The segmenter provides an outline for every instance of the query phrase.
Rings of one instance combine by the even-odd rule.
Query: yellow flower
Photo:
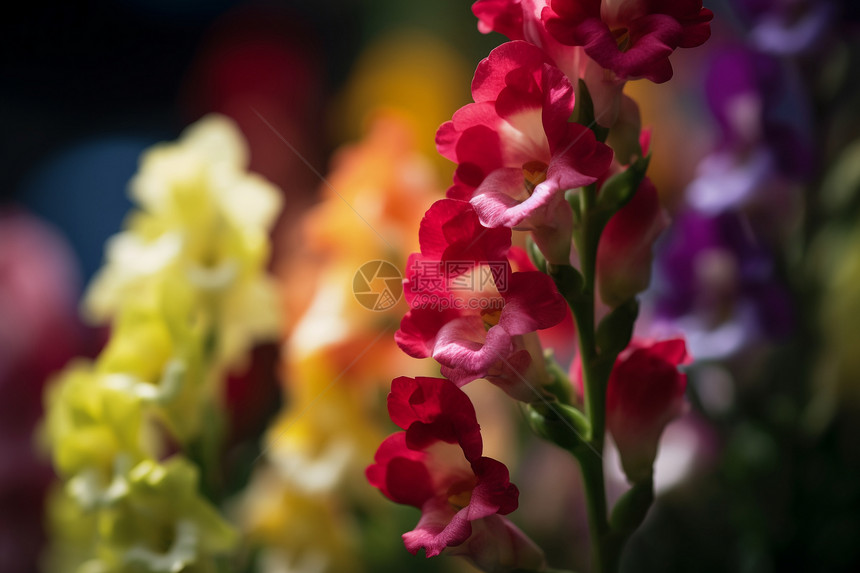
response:
[[[51,445],[54,467],[60,475],[67,478],[86,470],[93,470],[103,479],[107,479],[112,470],[115,458],[121,454],[138,460],[145,456],[143,425],[143,411],[140,398],[125,392],[121,386],[124,380],[122,375],[105,375],[96,373],[90,363],[78,363],[68,368],[57,382],[48,390],[44,434]]]
[[[435,134],[438,127],[469,99],[469,87],[473,70],[460,54],[448,44],[433,36],[416,30],[408,30],[390,34],[374,42],[358,59],[354,67],[355,71],[344,90],[333,118],[339,134],[347,140],[365,136],[369,118],[382,111],[394,115],[416,135],[417,149],[447,177],[453,172],[454,165],[437,154],[435,147]]]
[[[303,251],[282,267],[284,300],[291,306],[291,333],[286,341],[284,373],[287,405],[268,429],[264,443],[267,466],[256,472],[240,505],[244,532],[262,547],[262,570],[328,573],[367,570],[361,559],[359,536],[367,533],[354,529],[355,509],[360,506],[364,513],[389,510],[365,484],[364,471],[381,439],[389,430],[383,397],[392,377],[411,372],[426,374],[427,364],[418,365],[398,349],[392,337],[406,308],[404,301],[380,313],[362,306],[353,293],[354,276],[363,263],[384,259],[403,269],[408,253],[417,249],[416,229],[425,209],[444,193],[431,163],[416,149],[413,131],[399,114],[379,114],[364,139],[337,152],[321,203],[304,218],[301,235]]]
[[[112,238],[107,247],[107,261],[87,294],[86,306],[93,317],[112,321],[111,340],[94,364],[73,365],[49,391],[44,435],[50,444],[55,466],[65,484],[51,499],[52,530],[51,570],[87,573],[123,571],[223,571],[220,555],[234,549],[237,535],[198,491],[197,468],[178,454],[166,462],[158,462],[167,449],[194,444],[207,451],[218,449],[221,413],[218,408],[223,370],[234,363],[254,341],[277,334],[275,292],[265,269],[269,253],[268,235],[282,201],[275,187],[246,171],[248,156],[238,129],[226,118],[211,115],[186,131],[178,142],[156,146],[143,156],[139,173],[132,182],[132,197],[141,208],[131,214],[125,231]]]
[[[115,389],[121,390],[142,400],[182,445],[199,435],[206,407],[218,399],[218,372],[207,368],[204,355],[208,332],[202,325],[176,319],[176,314],[168,308],[182,299],[182,284],[176,284],[148,304],[143,300],[137,300],[123,306],[116,317],[110,341],[96,361],[96,370],[101,374],[110,375]]]
[[[90,506],[73,503],[81,498],[74,490],[78,485],[75,480],[70,481],[65,492],[54,493],[51,506],[50,522],[55,542],[48,556],[50,571],[121,572],[136,572],[140,571],[174,573],[181,571],[217,572],[216,559],[232,549],[238,541],[237,533],[198,492],[198,472],[186,459],[176,456],[162,464],[153,460],[144,460],[134,465],[119,463],[109,487],[100,490],[90,483],[78,487],[92,489],[91,497],[96,501]]]
[[[314,494],[295,489],[292,484],[270,468],[266,468],[255,475],[254,487],[248,489],[241,506],[239,519],[242,528],[250,537],[263,546],[261,571],[288,571],[298,573],[315,573],[326,572],[349,573],[363,570],[360,563],[355,560],[357,532],[351,529],[356,527],[347,508],[336,499],[327,494]]]
[[[93,282],[86,297],[85,306],[92,318],[103,321],[115,315],[126,301],[148,297],[166,281],[191,284],[195,295],[188,298],[189,304],[198,305],[214,322],[208,327],[217,334],[217,358],[230,365],[255,341],[277,334],[274,288],[264,271],[269,255],[268,234],[282,205],[278,189],[260,177],[247,172],[247,148],[236,125],[226,117],[212,115],[205,118],[188,129],[177,142],[157,145],[143,155],[139,171],[131,183],[131,197],[141,208],[131,214],[126,230],[108,242],[105,266]],[[194,317],[194,309],[174,309],[181,315]]]

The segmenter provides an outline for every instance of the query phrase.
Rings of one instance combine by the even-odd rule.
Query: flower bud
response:
[[[648,178],[644,178],[633,197],[609,220],[601,236],[597,258],[597,281],[601,299],[608,305],[613,308],[623,303],[648,287],[651,278],[652,248],[653,243],[669,223],[668,217],[660,204],[656,189]]]
[[[686,374],[679,372],[677,366],[689,363],[691,359],[681,338],[657,342],[635,340],[618,356],[608,384],[606,402],[607,413],[606,424],[618,448],[625,473],[630,481],[635,483],[650,478],[661,434],[666,425],[683,412],[686,383]]]

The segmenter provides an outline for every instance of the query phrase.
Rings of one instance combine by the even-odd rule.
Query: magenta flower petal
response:
[[[408,550],[414,554],[421,548],[425,549],[428,557],[437,555],[447,547],[459,545],[468,539],[472,532],[471,522],[497,514],[505,515],[517,508],[518,489],[509,480],[509,474],[505,465],[491,458],[482,457],[471,465],[477,482],[470,494],[468,505],[457,511],[449,501],[437,498],[430,498],[422,508],[422,516],[414,530],[403,535],[404,542]]]
[[[482,224],[491,228],[508,228],[529,229],[529,225],[523,225],[523,221],[538,209],[547,204],[557,189],[550,184],[542,184],[536,187],[532,195],[524,197],[523,172],[521,168],[503,168],[495,171],[488,176],[475,191],[471,203],[478,215]]]
[[[509,355],[512,347],[511,335],[499,324],[487,330],[481,317],[472,315],[458,318],[447,323],[438,333],[433,356],[440,363],[451,368],[455,368],[482,377],[499,358]]]
[[[515,273],[511,276],[510,283],[504,295],[505,299],[505,307],[500,316],[499,325],[512,335],[524,334],[556,325],[563,320],[567,312],[567,304],[563,298],[558,292],[551,278],[547,274],[537,271]]]
[[[449,380],[437,378],[404,378],[394,380],[388,407],[393,419],[406,429],[386,439],[375,454],[375,463],[366,469],[367,480],[391,500],[421,508],[422,515],[414,530],[403,535],[406,548],[414,554],[423,547],[428,557],[437,555],[448,547],[463,544],[472,534],[472,524],[488,517],[509,513],[517,508],[518,490],[510,481],[508,469],[501,462],[481,456],[482,446],[479,427],[474,410],[467,396]],[[515,552],[520,545],[516,543],[510,549]]]
[[[523,11],[519,1],[511,0],[479,0],[472,5],[472,12],[479,20],[478,27],[480,32],[486,34],[492,31],[498,32],[506,36],[511,40],[524,39],[523,26],[524,22]]]
[[[573,85],[541,49],[525,41],[514,41],[499,46],[478,66],[473,83],[473,96],[476,102],[463,107],[437,132],[437,145],[442,154],[459,164],[448,197],[472,200],[483,224],[492,228],[501,227],[531,229],[554,226],[559,218],[545,209],[562,191],[594,182],[608,169],[613,154],[609,148],[596,140],[592,132],[585,127],[568,121],[576,103]],[[554,203],[558,208],[566,208],[560,203]]]
[[[506,229],[488,229],[481,225],[478,214],[468,203],[452,199],[443,199],[433,204],[423,217],[419,230],[419,241],[422,255],[430,259],[481,262],[506,260],[506,255],[511,243],[511,232]]]
[[[660,204],[659,197],[656,189],[647,177],[641,183],[632,199],[612,217],[602,233],[598,250],[596,267],[598,288],[602,301],[611,307],[619,305],[646,289],[650,283],[652,262],[652,245],[669,224],[668,216]]]
[[[395,334],[395,340],[398,345],[406,354],[415,358],[426,358],[432,355],[436,342],[437,335],[442,327],[452,320],[460,317],[460,312],[450,309],[442,311],[431,308],[415,308],[408,312],[402,319],[400,328]]]
[[[393,381],[388,399],[388,410],[392,421],[406,431],[406,443],[412,449],[422,449],[435,441],[459,444],[467,460],[474,460],[480,457],[482,449],[482,442],[479,429],[476,423],[474,407],[468,397],[454,385],[450,384],[439,385],[439,378],[419,377],[414,378],[400,377]]]
[[[367,468],[366,475],[369,483],[380,490],[385,496],[395,502],[420,507],[425,501],[433,496],[433,489],[429,473],[422,462],[425,456],[422,451],[410,450],[406,445],[406,432],[398,432],[385,439],[379,447],[375,456],[375,463]]]
[[[626,2],[612,3],[599,0],[552,0],[550,9],[545,10],[542,17],[548,31],[559,42],[573,46],[583,46],[587,55],[605,69],[610,70],[622,79],[646,78],[657,83],[668,81],[673,73],[669,57],[677,47],[698,47],[710,37],[710,21],[713,16],[711,11],[702,7],[702,0],[631,0]]]

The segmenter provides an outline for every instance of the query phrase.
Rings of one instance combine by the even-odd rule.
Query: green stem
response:
[[[589,447],[583,450],[578,456],[582,474],[586,500],[591,541],[592,559],[592,572],[597,573],[614,573],[617,569],[617,557],[610,546],[610,529],[608,517],[602,456],[605,436],[605,399],[609,370],[601,368],[596,344],[595,297],[596,260],[598,243],[601,230],[591,216],[596,199],[596,187],[591,185],[584,188],[580,194],[581,228],[575,234],[582,272],[583,284],[581,296],[575,305],[571,305],[577,325],[579,347],[582,366],[583,389],[586,415],[590,423]]]
[[[547,415],[537,410],[542,423],[537,425],[548,439],[570,451],[578,460],[582,474],[590,531],[593,573],[618,573],[622,547],[629,536],[641,522],[653,498],[650,482],[637,489],[617,519],[620,528],[615,529],[608,516],[602,455],[604,449],[606,426],[606,391],[617,354],[628,344],[638,309],[634,300],[617,307],[604,321],[600,336],[596,320],[596,266],[599,241],[608,216],[597,203],[597,188],[591,184],[568,196],[574,215],[573,237],[579,257],[580,272],[568,265],[547,264],[547,270],[571,308],[576,323],[583,384],[584,420],[580,426],[587,429],[584,443],[561,439],[567,433],[553,433]]]
[[[609,552],[610,529],[607,514],[604,473],[603,474],[602,458],[597,457],[592,451],[580,457],[580,466],[583,479],[587,508],[591,549],[591,569],[593,573],[607,573],[616,571],[615,566],[616,557]]]

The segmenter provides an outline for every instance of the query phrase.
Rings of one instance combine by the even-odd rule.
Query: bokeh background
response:
[[[308,379],[320,390],[336,373],[327,361],[348,365],[378,333],[392,334],[403,308],[371,317],[351,300],[351,275],[367,259],[403,260],[417,240],[417,223],[423,210],[443,194],[453,167],[434,153],[434,130],[469,99],[469,82],[476,63],[505,38],[479,34],[467,0],[416,2],[335,0],[301,1],[108,0],[20,5],[0,26],[0,572],[35,572],[45,536],[42,501],[53,474],[35,444],[44,386],[72,356],[95,356],[109,335],[107,329],[84,324],[77,309],[85,286],[102,263],[105,240],[118,231],[131,204],[125,191],[142,151],[213,111],[234,118],[249,142],[252,169],[282,188],[286,205],[273,235],[272,271],[280,278],[286,340],[256,349],[251,367],[228,384],[231,429],[223,470],[243,508],[232,511],[253,543],[241,566],[250,571],[358,571],[447,570],[455,565],[411,558],[398,543],[418,513],[386,506],[360,477],[380,436],[390,429],[380,404],[391,376],[429,372],[399,356],[390,342],[347,374],[349,392],[325,397],[338,416],[337,401],[369,403],[351,429],[308,426],[285,443],[277,436],[299,432],[289,421]],[[664,239],[653,291],[645,296],[651,325],[671,322],[698,340],[700,362],[691,371],[690,412],[668,429],[658,467],[658,504],[630,545],[624,567],[630,571],[860,571],[860,452],[857,417],[860,335],[860,240],[856,226],[858,209],[860,112],[857,108],[857,8],[852,2],[738,2],[705,2],[716,13],[708,45],[672,55],[675,77],[665,85],[633,82],[626,89],[641,105],[644,124],[653,128],[653,157],[650,174],[680,229]],[[511,465],[523,494],[517,522],[541,543],[552,560],[586,566],[586,531],[574,464],[522,435],[517,413],[495,395],[474,390],[483,426],[491,455]],[[367,426],[373,427],[356,438],[354,467],[330,490],[357,502],[350,511],[332,510],[318,527],[340,532],[323,553],[341,556],[318,570],[289,558],[308,521],[291,524],[290,512],[322,510],[289,499],[289,479],[259,466],[264,444],[275,442],[269,465],[283,468],[294,450],[321,456],[337,433]],[[755,114],[740,122],[786,127],[768,134],[797,153],[786,165],[810,164],[798,173],[784,166],[749,185],[782,190],[738,207],[742,223],[726,222],[728,209],[688,215],[690,189],[752,176],[742,168],[756,146],[731,147],[737,124],[720,116],[720,100],[749,92],[759,97]],[[751,39],[756,18],[783,3],[799,22],[817,3],[832,6],[831,19],[806,53],[774,53],[776,73],[731,57],[762,48]],[[307,325],[332,319],[311,309],[321,294],[343,297],[351,333],[333,341]],[[385,205],[372,220],[397,238],[393,250],[370,236],[362,220],[337,201],[335,190],[360,205]],[[697,312],[678,285],[694,280],[678,269],[702,269],[709,315],[703,322],[682,322]],[[735,153],[718,167],[701,166],[714,152]],[[716,228],[706,239],[677,235],[709,226]],[[740,239],[751,222],[756,230],[751,246]],[[771,86],[768,73],[787,77]],[[297,331],[305,344],[289,343]]]

